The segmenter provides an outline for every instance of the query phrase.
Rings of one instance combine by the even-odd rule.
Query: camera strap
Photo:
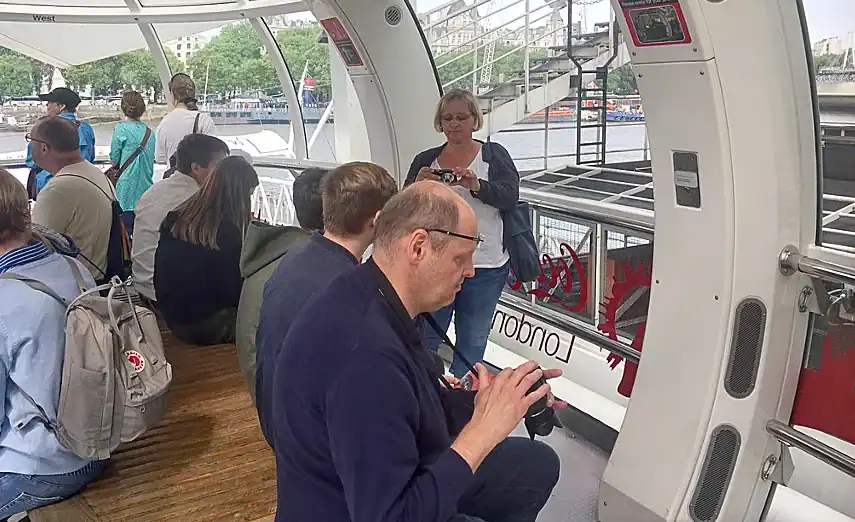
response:
[[[441,368],[438,373],[433,370],[436,365],[428,349],[424,345],[421,334],[416,327],[415,322],[409,315],[399,296],[385,275],[375,263],[372,257],[363,263],[374,275],[378,291],[390,307],[404,331],[403,341],[413,350],[414,357],[418,358],[432,376],[439,379],[449,390],[454,388],[445,378]]]
[[[421,314],[434,331],[439,335],[442,341],[450,347],[456,356],[460,358],[460,359],[473,374],[477,376],[477,372],[475,369],[473,364],[457,349],[455,345],[448,336],[445,330],[444,331],[430,312]]]

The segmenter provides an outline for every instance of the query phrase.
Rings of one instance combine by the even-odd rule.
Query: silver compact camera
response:
[[[440,177],[441,182],[447,184],[453,183],[458,180],[452,169],[433,169],[432,172]]]

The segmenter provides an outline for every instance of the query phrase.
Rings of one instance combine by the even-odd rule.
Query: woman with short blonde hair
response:
[[[427,180],[446,182],[470,204],[477,218],[479,235],[482,240],[473,254],[475,276],[465,280],[453,303],[433,314],[440,326],[447,329],[454,313],[458,350],[472,364],[482,361],[493,315],[509,273],[510,259],[505,244],[504,214],[516,207],[519,195],[519,174],[507,150],[499,144],[475,139],[472,134],[483,127],[483,116],[477,100],[470,91],[455,89],[444,94],[437,105],[433,123],[436,131],[445,133],[446,143],[418,154],[412,163],[405,184]],[[450,372],[459,379],[470,369],[459,356],[455,355]],[[439,334],[429,328],[427,334],[429,347],[435,351],[441,341]]]

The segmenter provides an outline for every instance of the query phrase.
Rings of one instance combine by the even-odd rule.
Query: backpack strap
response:
[[[0,279],[16,280],[21,282],[33,289],[49,296],[63,305],[66,309],[70,303],[45,284],[37,280],[19,275],[12,272],[7,272],[0,275]]]
[[[134,161],[144,150],[151,134],[151,129],[146,126],[145,134],[139,146],[129,158],[120,166],[118,174],[120,176]]]
[[[194,124],[192,133],[194,134],[198,133],[198,126],[201,113],[197,113],[197,114],[194,120]]]
[[[81,272],[77,263],[69,257],[65,256],[62,256],[69,266],[71,270],[73,276],[78,287],[79,293],[84,293],[87,289]]]
[[[106,197],[112,202],[116,200],[115,196],[111,196],[105,191],[96,183],[86,177],[74,174],[63,174],[62,177],[66,177],[75,178],[81,179],[89,183],[99,190]]]
[[[62,305],[67,310],[69,303],[48,286],[37,280],[21,276],[12,272],[7,272],[0,275],[0,279],[16,280],[22,282],[32,289],[38,291],[51,297]],[[44,409],[16,382],[7,374],[7,378],[14,383],[23,397],[38,411],[40,419],[49,430],[56,431],[56,426],[50,421],[48,416]],[[16,426],[12,428],[20,429],[22,427]]]

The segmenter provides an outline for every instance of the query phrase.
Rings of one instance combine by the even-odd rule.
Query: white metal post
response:
[[[157,72],[161,80],[164,95],[170,108],[174,105],[169,90],[169,81],[171,77],[171,70],[161,43],[152,24],[150,23],[138,23],[137,25],[144,38],[153,58]],[[130,11],[134,12],[138,12],[143,8],[139,0],[124,0]]]
[[[530,0],[525,0],[524,9],[525,9],[524,32],[524,42],[525,44],[524,51],[524,114],[529,115],[529,109],[530,75]]]
[[[308,147],[301,103],[294,85],[292,75],[281,51],[271,31],[262,18],[252,18],[250,23],[262,42],[271,60],[289,105],[289,112],[291,120],[290,127],[295,134],[294,151],[297,159],[308,159]]]

